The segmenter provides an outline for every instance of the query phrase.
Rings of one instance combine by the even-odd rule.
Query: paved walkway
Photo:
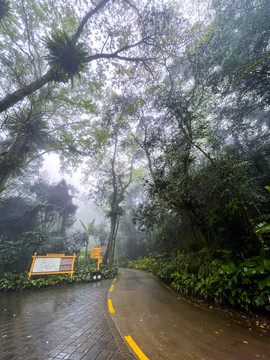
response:
[[[29,290],[4,294],[0,294],[0,360],[54,360],[58,359],[79,360],[127,360],[120,351],[116,343],[106,319],[105,307],[104,303],[112,280],[104,280],[100,282],[83,284],[68,284],[53,288],[48,288],[37,290]]]
[[[127,342],[137,355],[137,359],[144,360],[250,360],[260,359],[270,360],[270,336],[269,329],[251,325],[248,320],[228,315],[221,311],[202,308],[186,301],[174,293],[169,291],[164,285],[148,274],[137,270],[121,269],[109,292],[109,309],[111,309],[111,316],[122,336]]]

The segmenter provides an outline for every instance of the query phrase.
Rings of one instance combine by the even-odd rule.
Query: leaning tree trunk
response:
[[[50,82],[54,79],[54,74],[52,69],[51,68],[48,72],[33,82],[27,85],[26,85],[10,94],[8,94],[5,98],[0,101],[0,113],[6,110],[14,105],[20,101],[25,97],[32,94],[37,90],[41,88],[46,84]]]

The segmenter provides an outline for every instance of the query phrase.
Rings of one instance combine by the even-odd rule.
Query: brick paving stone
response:
[[[84,354],[78,352],[74,352],[76,353],[71,354],[68,360],[81,360],[83,358]]]
[[[104,280],[100,282],[83,284],[68,284],[53,288],[26,291],[21,293],[0,294],[0,309],[6,309],[0,312],[0,360],[6,360],[98,360],[127,360],[119,349],[115,340],[115,333],[107,323],[108,316],[104,310],[104,304],[112,280]]]

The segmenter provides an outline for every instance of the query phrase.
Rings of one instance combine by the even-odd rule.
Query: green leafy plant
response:
[[[262,311],[270,311],[270,305],[269,292],[270,290],[269,259],[264,259],[259,256],[245,259],[239,256],[234,256],[229,250],[212,252],[208,249],[204,249],[199,252],[191,254],[186,254],[179,252],[175,252],[166,258],[138,258],[137,261],[129,262],[128,266],[132,268],[151,271],[161,279],[167,282],[177,291],[182,294],[196,297],[218,305],[227,306],[248,311],[259,309]]]
[[[261,217],[261,221],[262,220],[257,226],[256,225],[255,232],[259,234],[263,234],[270,233],[270,226],[269,219],[270,221],[270,216],[269,214]],[[265,186],[265,189],[269,191],[270,191],[270,186]]]
[[[30,280],[27,273],[19,273],[17,274],[9,272],[3,273],[0,278],[0,292],[13,291],[38,288],[50,286],[54,286],[63,283],[68,283],[89,282],[93,281],[92,278],[92,272],[97,269],[94,263],[89,263],[86,269],[84,265],[84,261],[80,261],[82,262],[77,263],[73,277],[68,274],[50,275],[45,275],[38,277],[33,276]],[[117,268],[114,264],[112,267],[108,267],[105,265],[101,265],[101,274],[103,279],[112,278],[117,274]]]
[[[84,66],[87,60],[87,52],[85,51],[82,43],[78,43],[74,37],[70,36],[64,31],[57,30],[53,32],[52,31],[51,36],[47,36],[45,39],[45,43],[50,53],[46,58],[51,66],[55,73],[54,75],[55,81],[62,82],[68,82],[69,79],[73,83],[74,76],[80,77],[80,73],[84,68]]]
[[[10,2],[7,0],[0,0],[0,20],[1,20],[6,16],[10,14]]]

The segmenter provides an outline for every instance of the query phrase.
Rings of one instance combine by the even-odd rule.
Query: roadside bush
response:
[[[182,294],[187,295],[194,296],[209,302],[213,302],[219,305],[228,306],[247,311],[257,310],[270,311],[270,260],[259,256],[246,259],[238,256],[233,257],[231,251],[213,251],[209,249],[204,249],[199,252],[190,254],[185,254],[181,252],[174,252],[169,257],[161,259],[145,258],[139,258],[137,261],[129,262],[128,266],[132,268],[151,271],[160,278],[168,283],[177,291]]]
[[[2,274],[0,278],[0,291],[4,292],[7,291],[14,291],[27,289],[38,288],[49,286],[53,286],[61,283],[88,282],[92,282],[92,276],[91,278],[92,271],[96,269],[95,265],[89,265],[91,266],[77,268],[72,278],[69,274],[49,275],[45,275],[38,277],[32,276],[30,280],[27,272],[23,273],[16,274],[8,272]],[[101,265],[101,269],[102,278],[105,279],[114,277],[117,273],[117,267],[113,265],[110,269],[104,265]]]
[[[116,263],[118,267],[127,268],[128,266],[128,259],[126,255],[124,254],[119,254],[115,259],[115,263]]]

